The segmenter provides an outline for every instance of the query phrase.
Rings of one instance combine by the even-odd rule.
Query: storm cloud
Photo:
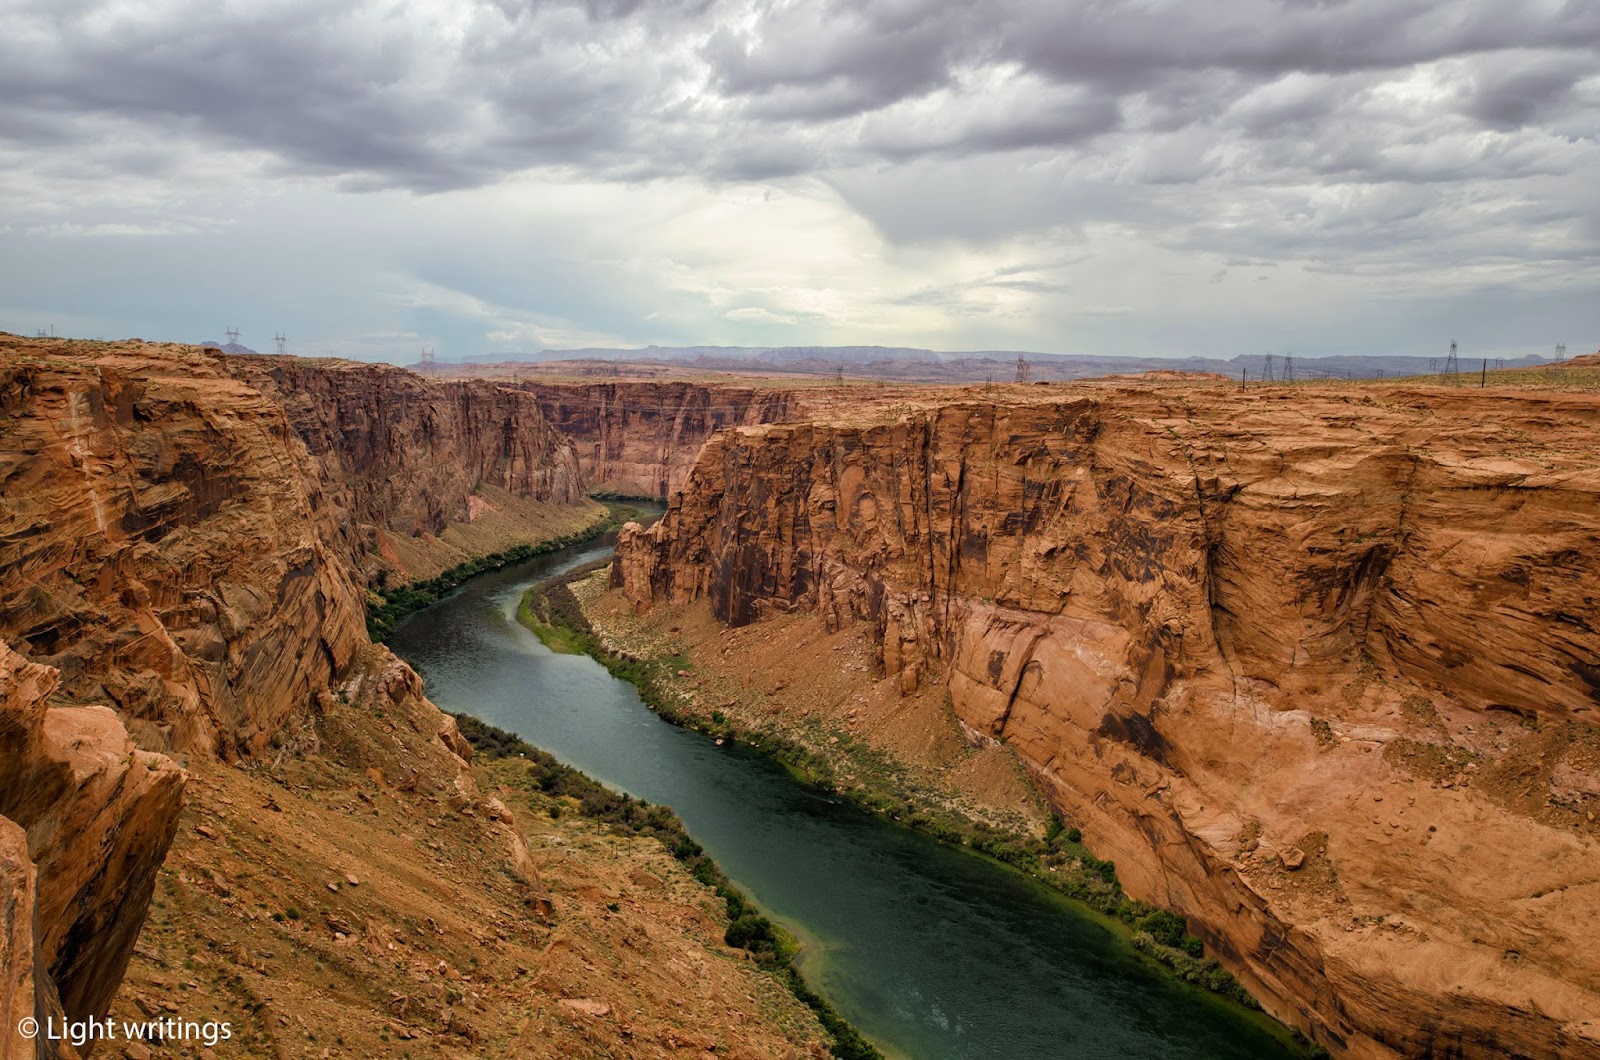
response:
[[[1579,295],[1596,292],[1600,223],[1600,6],[1581,0],[1207,0],[1136,2],[877,0],[769,3],[740,0],[436,0],[432,2],[0,0],[0,247],[73,261],[63,245],[139,235],[221,241],[254,230],[265,200],[304,241],[365,239],[384,258],[348,259],[353,321],[308,323],[319,335],[440,337],[463,348],[575,336],[623,341],[879,341],[1061,348],[1115,337],[1115,320],[1150,312],[1189,313],[1179,288],[1235,314],[1241,335],[1274,327],[1272,302],[1246,290],[1232,259],[1272,265],[1283,312],[1396,294],[1361,284],[1395,276],[1430,307],[1483,290],[1530,307],[1515,323],[1532,335],[1536,318],[1594,330]],[[52,313],[114,329],[70,276],[31,278],[0,319]],[[447,214],[485,226],[460,231],[506,270],[491,282],[483,269],[404,261]],[[560,304],[532,282],[555,272],[590,283]],[[1130,271],[1116,282],[1083,281],[1097,259]],[[416,302],[455,284],[461,294],[416,317]],[[758,231],[789,261],[759,265]],[[1183,334],[1178,319],[1147,326],[1144,335]],[[1328,342],[1369,343],[1375,336],[1355,329]],[[689,214],[710,226],[679,232]]]

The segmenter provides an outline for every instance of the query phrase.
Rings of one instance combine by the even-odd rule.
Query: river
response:
[[[607,784],[675,809],[695,837],[735,881],[807,944],[798,962],[807,980],[888,1055],[917,1058],[1215,1059],[1289,1057],[1289,1049],[1253,1018],[1151,968],[1112,929],[1034,881],[799,785],[783,768],[741,747],[720,747],[702,735],[667,724],[650,712],[629,686],[587,657],[554,654],[514,620],[518,598],[528,585],[610,553],[609,537],[473,579],[432,607],[404,619],[387,643],[424,674],[429,696],[444,710],[470,713],[521,736]]]

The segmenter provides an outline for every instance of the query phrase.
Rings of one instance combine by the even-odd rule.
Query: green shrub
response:
[[[610,825],[619,832],[652,836],[689,869],[693,878],[710,887],[723,900],[729,922],[724,938],[728,945],[750,951],[759,965],[777,975],[796,997],[812,1009],[833,1040],[832,1055],[847,1060],[882,1060],[881,1054],[826,1002],[806,985],[791,963],[796,946],[783,930],[761,914],[689,834],[673,810],[610,789],[517,737],[468,715],[455,715],[458,726],[475,751],[487,758],[520,757],[528,762],[528,787],[546,796],[577,798],[582,815]]]

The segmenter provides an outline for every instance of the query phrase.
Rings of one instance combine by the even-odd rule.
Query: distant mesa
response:
[[[203,348],[214,349],[229,354],[256,354],[259,352],[233,341],[222,344],[211,341],[206,341],[201,344]]]

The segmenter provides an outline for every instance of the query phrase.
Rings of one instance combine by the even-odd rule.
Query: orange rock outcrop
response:
[[[105,703],[117,709],[142,747],[233,756],[260,750],[282,725],[345,670],[365,637],[362,599],[339,541],[337,516],[280,404],[230,374],[216,356],[189,346],[5,342],[0,359],[0,640],[61,671],[62,695],[76,702]]]
[[[741,626],[778,611],[817,611],[837,626],[858,622],[876,642],[884,676],[906,690],[941,681],[970,740],[1005,742],[1133,895],[1176,909],[1273,1012],[1343,1056],[1600,1056],[1600,727],[1600,459],[1593,448],[1600,412],[1595,396],[1386,388],[1311,390],[1146,389],[1101,384],[1009,401],[951,401],[846,420],[737,428],[710,439],[662,522],[623,530],[612,579],[638,607],[706,599],[722,621]]]
[[[15,1028],[22,1018],[79,1020],[103,1016],[122,977],[146,912],[158,869],[173,838],[185,774],[166,756],[137,750],[113,711],[103,706],[47,707],[59,676],[53,668],[31,663],[0,643],[0,945],[0,1015],[0,1054],[9,1056]]]

